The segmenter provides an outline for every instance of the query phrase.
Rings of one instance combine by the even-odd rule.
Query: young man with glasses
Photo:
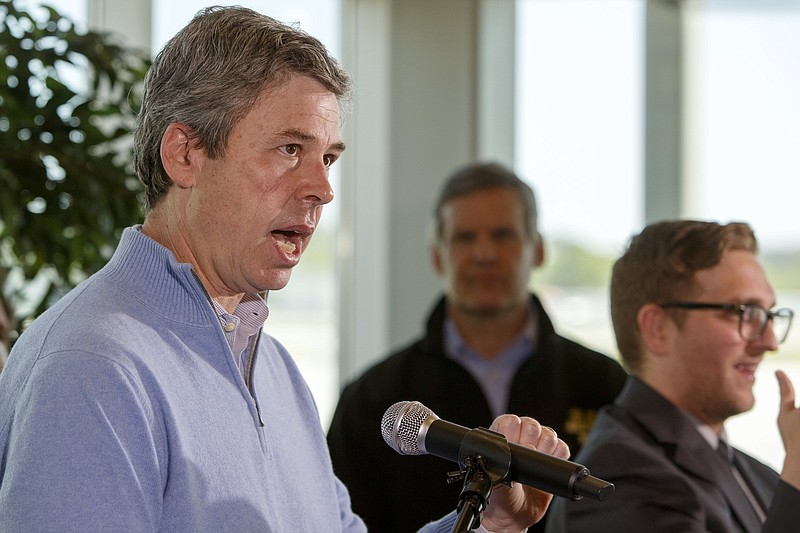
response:
[[[605,502],[558,500],[551,509],[546,532],[654,531],[659,532],[773,532],[794,530],[800,522],[800,410],[796,409],[793,385],[782,371],[777,373],[781,397],[778,424],[787,455],[780,475],[755,459],[727,445],[724,420],[753,408],[755,373],[766,352],[775,351],[787,336],[794,313],[788,309],[774,309],[776,296],[757,258],[757,243],[750,226],[740,223],[721,224],[695,221],[670,221],[652,224],[631,240],[627,250],[614,266],[611,283],[611,311],[618,347],[631,376],[613,405],[600,412],[586,444],[574,460],[617,487],[614,497]]]

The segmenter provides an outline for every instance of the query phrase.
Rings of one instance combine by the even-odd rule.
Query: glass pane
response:
[[[554,316],[555,323],[561,332],[610,355],[616,353],[608,312],[607,285],[612,261],[631,235],[639,230],[643,221],[642,151],[643,2],[635,0],[518,0],[518,13],[516,168],[521,177],[530,181],[536,192],[540,211],[540,229],[547,245],[545,267],[533,273],[532,282]]]
[[[761,244],[762,258],[777,295],[778,304],[800,310],[800,222],[794,214],[800,191],[800,152],[797,148],[800,143],[800,66],[800,2],[765,0],[755,2],[736,0],[691,0],[685,4],[686,61],[686,142],[687,216],[720,220],[743,220],[752,224]],[[796,387],[800,380],[800,337],[796,324],[776,356],[767,354],[758,372],[755,389],[756,405],[753,410],[731,420],[727,427],[733,442],[778,470],[782,467],[784,452],[776,425],[779,395],[774,369],[786,370]]]
[[[48,6],[53,8],[74,23],[79,29],[86,30],[88,19],[88,0],[17,0],[15,3],[16,7],[28,10],[38,6]]]
[[[541,205],[541,226],[550,256],[544,269],[533,274],[533,282],[553,311],[557,327],[568,335],[610,354],[616,354],[608,313],[607,288],[610,265],[629,237],[642,228],[642,110],[644,2],[633,0],[518,0],[517,170],[535,186]],[[800,65],[794,60],[800,51],[800,2],[728,0],[689,0],[683,3],[685,80],[684,141],[685,192],[682,216],[724,221],[737,219],[751,222],[762,244],[762,257],[781,304],[800,310],[800,223],[791,217],[793,202],[800,192],[795,177],[800,169],[800,153],[794,148],[800,139]],[[765,359],[756,382],[756,409],[731,420],[727,427],[734,443],[780,470],[784,454],[776,426],[778,392],[772,370],[783,367],[797,383],[800,375],[800,335],[792,331],[779,356]]]

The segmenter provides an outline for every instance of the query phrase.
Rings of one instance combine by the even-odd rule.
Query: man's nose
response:
[[[496,247],[490,238],[480,237],[474,242],[473,253],[474,260],[492,260],[496,258]]]
[[[303,173],[301,194],[303,198],[315,205],[323,205],[331,202],[334,197],[334,192],[331,185],[329,177],[329,167],[321,161],[309,162],[302,169]]]
[[[779,343],[773,327],[773,320],[768,320],[761,334],[754,342],[760,344],[763,349],[767,351],[775,351],[778,349]]]

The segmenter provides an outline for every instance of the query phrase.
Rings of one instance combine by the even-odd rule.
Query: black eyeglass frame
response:
[[[761,338],[768,322],[772,320],[775,325],[774,318],[777,317],[785,321],[786,326],[780,337],[776,336],[777,344],[782,344],[788,336],[794,314],[794,310],[787,308],[780,308],[773,311],[769,310],[758,304],[728,304],[701,302],[689,302],[677,301],[658,304],[663,308],[676,308],[690,310],[720,310],[738,313],[738,331],[741,338],[747,342],[751,342]],[[744,315],[750,308],[756,308],[762,310],[766,318],[759,327],[757,334],[748,338],[742,333],[742,325],[744,321]]]

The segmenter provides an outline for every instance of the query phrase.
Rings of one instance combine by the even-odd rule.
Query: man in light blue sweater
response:
[[[265,292],[284,287],[313,234],[323,206],[333,199],[327,171],[345,149],[339,131],[341,109],[350,94],[350,78],[315,38],[244,8],[214,8],[202,12],[159,53],[147,77],[135,140],[135,164],[146,189],[147,215],[142,225],[127,229],[111,261],[35,321],[18,340],[0,377],[0,531],[217,532],[221,531],[364,532],[363,522],[352,513],[347,492],[334,475],[312,395],[286,349],[260,329],[268,315]],[[495,488],[480,529],[497,532],[519,532],[542,517],[553,496],[516,484]],[[491,426],[512,440],[565,459],[568,455],[566,444],[534,420],[505,414]],[[425,531],[450,531],[456,519],[454,513],[426,527]]]

